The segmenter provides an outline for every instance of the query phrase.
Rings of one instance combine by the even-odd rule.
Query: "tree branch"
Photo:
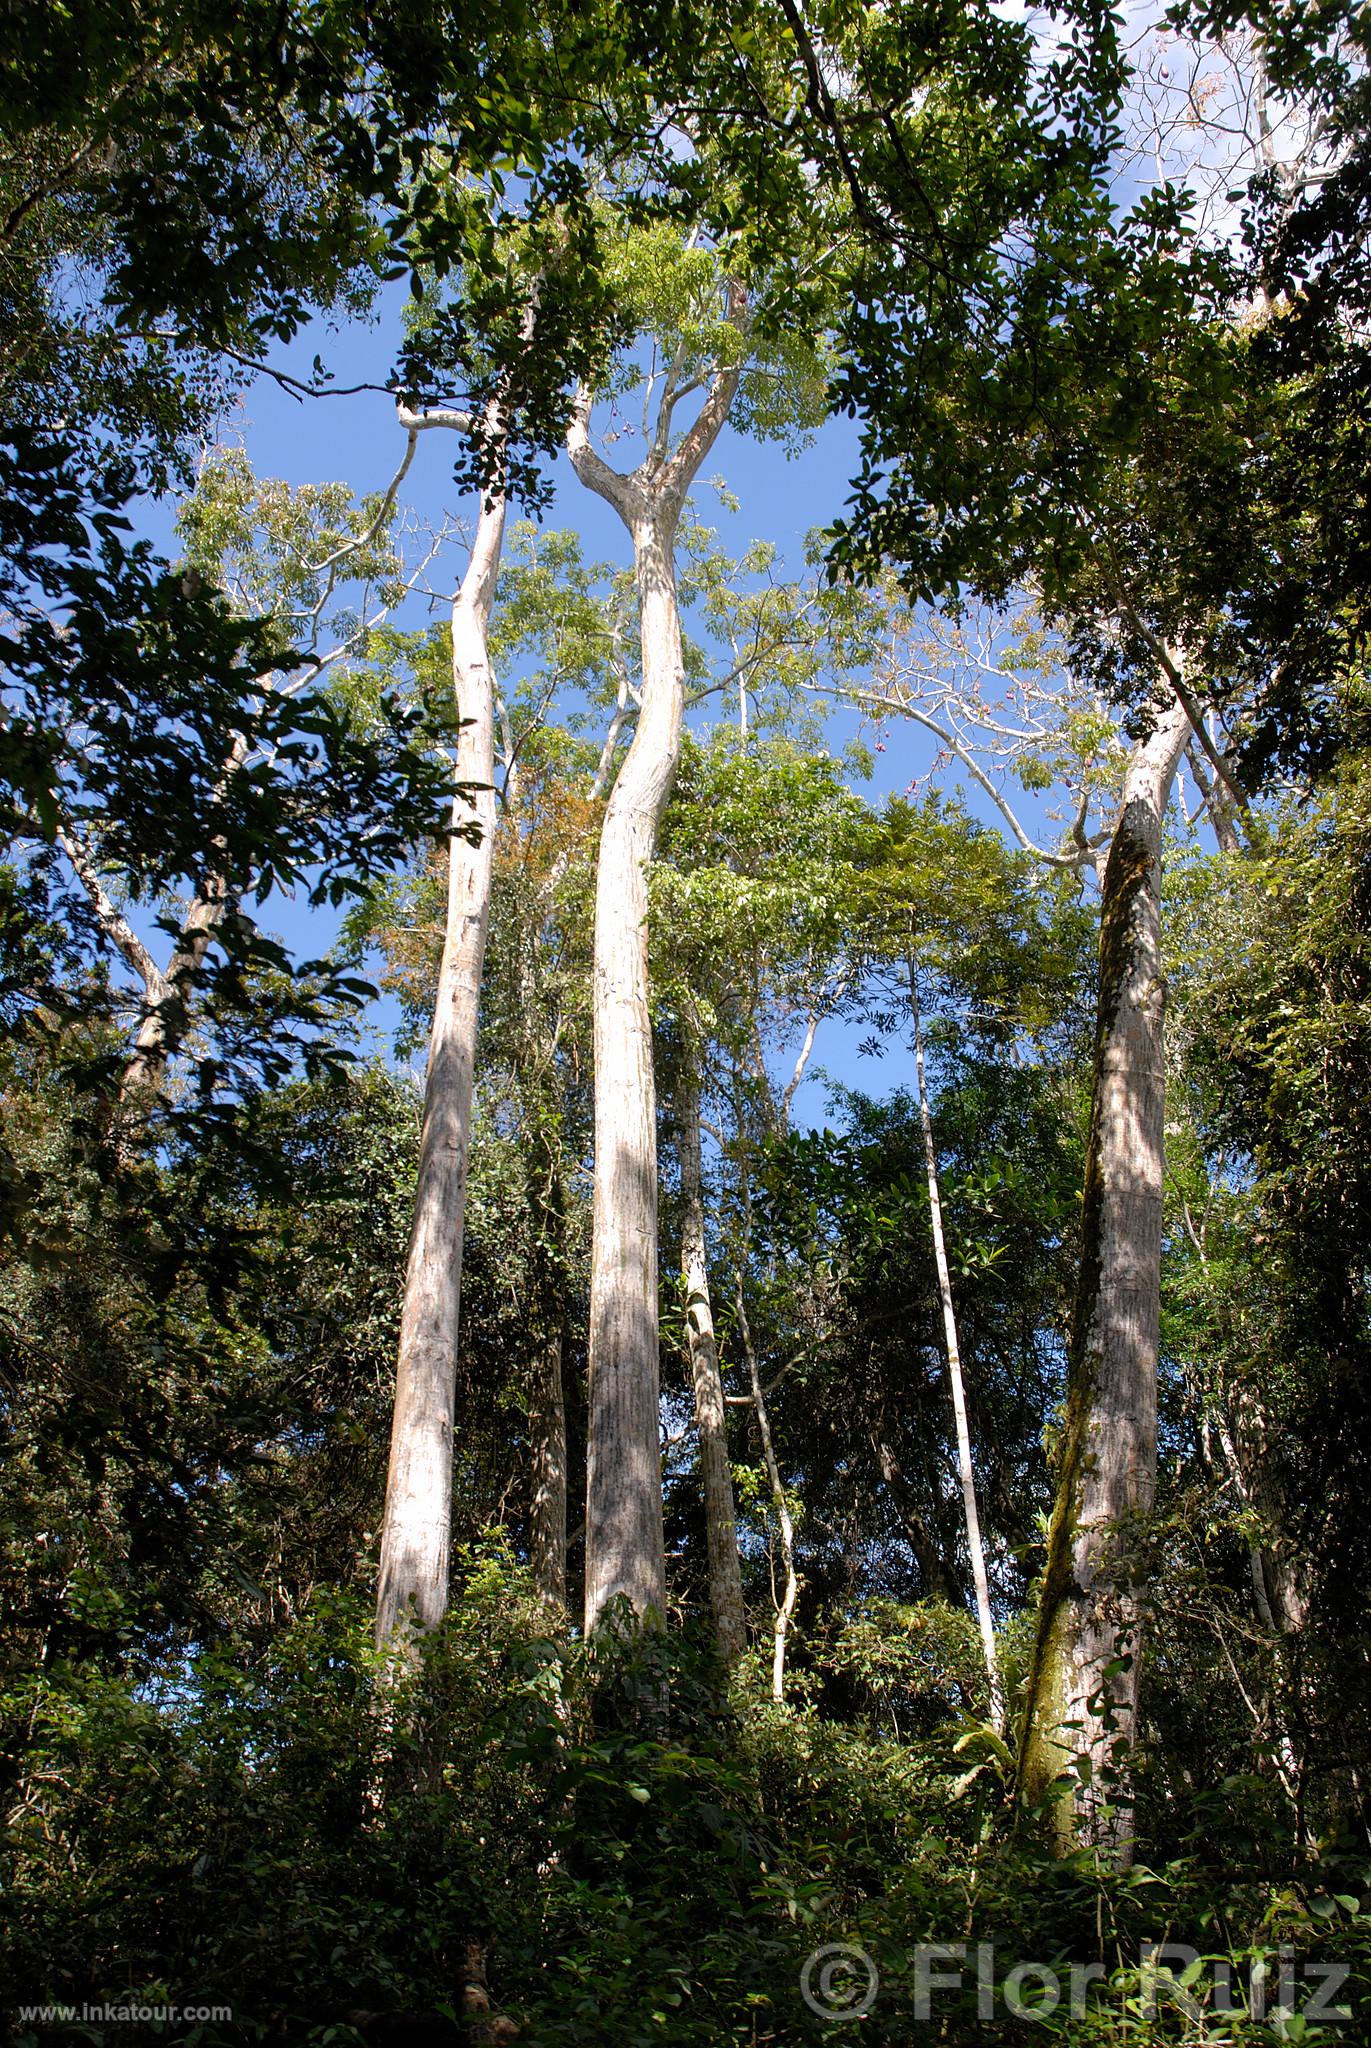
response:
[[[1078,872],[1087,866],[1093,869],[1096,865],[1094,851],[1087,845],[1071,852],[1053,852],[1041,846],[1030,837],[1002,793],[976,760],[970,750],[948,730],[914,704],[883,698],[876,694],[819,684],[800,684],[803,689],[815,694],[837,695],[871,705],[888,713],[910,717],[934,734],[963,765],[999,810],[1022,849],[1049,866]]]
[[[716,373],[701,411],[662,472],[660,485],[663,495],[683,498],[724,424],[740,383],[741,363]],[[728,287],[728,324],[741,334],[747,305],[746,289],[740,284],[732,281]]]
[[[801,1083],[814,1045],[820,1014],[818,1008],[813,1008],[808,1014],[806,1031],[789,1080],[782,1092],[781,1099],[781,1119],[783,1124],[787,1124],[794,1097]]]
[[[87,848],[64,828],[59,826],[55,835],[79,880],[89,896],[100,927],[144,984],[145,1004],[154,1005],[163,1000],[166,990],[165,978],[150,952],[109,897]]]
[[[318,574],[331,570],[344,559],[365,549],[376,537],[394,505],[398,491],[411,465],[417,444],[418,428],[405,420],[405,408],[399,407],[401,422],[408,425],[407,445],[403,458],[381,499],[374,517],[364,532],[349,538],[318,563],[309,565],[309,574]],[[321,611],[336,584],[336,576],[330,574],[328,585],[316,608],[316,614]]]
[[[581,384],[577,390],[566,435],[567,450],[577,477],[583,484],[606,500],[628,523],[634,493],[632,480],[611,468],[593,447],[590,440],[589,425],[593,396],[588,385]]]

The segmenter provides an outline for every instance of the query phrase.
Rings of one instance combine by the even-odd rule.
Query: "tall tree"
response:
[[[531,1570],[549,1610],[565,1608],[568,1582],[568,1494],[580,1423],[574,1376],[581,1349],[582,1221],[574,1164],[587,1148],[585,1071],[588,1066],[588,904],[601,793],[616,760],[637,666],[631,655],[631,595],[620,575],[584,562],[576,536],[520,524],[502,558],[500,597],[485,643],[491,671],[493,837],[490,918],[470,1119],[479,1140],[484,1227],[479,1315],[490,1323],[490,1293],[502,1291],[488,1264],[502,1258],[505,1286],[519,1312],[501,1338],[506,1364],[495,1391],[525,1417],[511,1445],[506,1492],[517,1497]],[[374,934],[384,950],[409,1023],[431,1026],[444,962],[449,859],[440,864],[429,858],[400,890],[381,891],[355,929],[358,940]],[[421,698],[449,692],[451,628],[422,635],[394,635],[377,651],[384,670],[398,669]],[[449,1242],[442,1268],[444,1288],[458,1286]],[[459,1426],[478,1428],[468,1402]],[[471,1375],[464,1367],[458,1385],[472,1396]],[[502,1192],[492,1212],[491,1175]]]
[[[452,675],[457,734],[445,929],[429,1040],[415,1213],[407,1263],[377,1589],[377,1644],[387,1645],[403,1620],[431,1628],[447,1611],[453,1458],[452,1428],[460,1307],[463,1232],[478,1024],[495,842],[495,695],[488,641],[506,519],[504,480],[498,478],[484,494],[469,561],[451,611]],[[452,426],[469,433],[472,422],[462,415],[413,414],[401,412],[411,436],[422,426]],[[497,462],[504,426],[495,407],[485,426]]]
[[[1058,1840],[1067,1846],[1079,1829],[1128,1853],[1132,1832],[1125,1771],[1136,1728],[1147,1561],[1146,1528],[1155,1490],[1165,1111],[1164,980],[1161,952],[1161,852],[1163,824],[1180,760],[1203,737],[1215,748],[1201,709],[1205,687],[1186,685],[1171,649],[1157,695],[1122,763],[1122,789],[1115,803],[1109,784],[1121,758],[1117,735],[1103,705],[1052,703],[1049,650],[1021,625],[995,650],[960,632],[924,645],[920,659],[891,660],[881,681],[888,702],[906,709],[976,776],[1029,856],[1050,866],[1094,871],[1101,889],[1101,930],[1092,1103],[1079,1283],[1072,1327],[1066,1425],[1058,1449],[1058,1480],[1019,1761],[1020,1788],[1029,1802],[1050,1804]],[[1071,830],[1060,851],[1036,843],[1021,825],[1002,787],[1011,765],[1030,789],[1067,767],[1075,784]],[[1217,776],[1204,784],[1211,815],[1224,793]],[[993,675],[1004,701],[987,707],[983,692]],[[1096,805],[1115,806],[1103,825],[1090,829]],[[1070,1756],[1076,1758],[1075,1779],[1061,1777]],[[955,657],[939,675],[938,649]]]
[[[1165,1127],[1164,978],[1161,955],[1161,863],[1163,823],[1178,762],[1192,729],[1185,706],[1172,697],[1159,702],[1152,730],[1132,750],[1103,882],[1093,1091],[1085,1183],[1080,1282],[1071,1335],[1067,1406],[1020,1760],[1020,1788],[1031,1802],[1051,1798],[1067,1758],[1075,1758],[1075,1781],[1055,1806],[1058,1833],[1069,1845],[1077,1830],[1071,1797],[1090,1834],[1127,1852],[1133,1835],[1125,1756],[1135,1737],[1146,1577],[1145,1525],[1155,1493],[1158,1347]]]
[[[598,857],[594,943],[595,1213],[590,1332],[590,1430],[587,1479],[585,1619],[592,1630],[610,1602],[622,1595],[639,1616],[664,1616],[666,1599],[659,1436],[656,1118],[647,957],[648,867],[677,767],[684,703],[684,672],[674,546],[686,493],[723,427],[739,383],[745,344],[746,295],[739,284],[717,280],[711,255],[687,251],[674,287],[694,294],[708,336],[704,355],[683,324],[672,339],[644,460],[628,475],[613,470],[590,443],[591,389],[582,388],[567,441],[579,479],[615,508],[632,538],[641,638],[641,697],[633,739],[609,793]],[[684,434],[674,430],[682,397],[705,382],[704,403]],[[709,318],[700,297],[723,300],[722,317]]]

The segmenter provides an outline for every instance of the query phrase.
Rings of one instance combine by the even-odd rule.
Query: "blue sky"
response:
[[[798,456],[725,428],[694,494],[702,517],[736,551],[758,536],[773,543],[792,574],[803,567],[806,536],[842,511],[857,463],[859,433],[854,422],[839,420],[828,423]],[[257,474],[297,485],[344,481],[360,496],[386,487],[404,453],[404,437],[385,389],[301,400],[264,375],[245,392],[224,424],[222,439],[242,443]],[[337,386],[386,385],[399,342],[405,293],[398,285],[382,296],[380,318],[331,332],[320,322],[270,359],[275,368],[312,381],[315,356],[321,357]],[[821,1029],[814,1055],[815,1078],[807,1080],[794,1105],[798,1122],[823,1123],[825,1116],[824,1068],[845,1083],[880,1091],[907,1081],[895,1049],[880,1063],[856,1054],[864,1029],[834,1021]],[[588,559],[627,564],[631,558],[628,537],[612,509],[577,481],[564,455],[551,464],[555,493],[543,523],[578,530]],[[448,515],[470,516],[471,506],[454,483],[447,435],[422,435],[399,504],[435,527]],[[928,773],[934,749],[931,738],[910,723],[896,722],[883,732],[884,747],[861,794],[876,802]],[[300,954],[324,952],[337,935],[337,914],[277,894],[261,912],[264,924]],[[388,1052],[399,1010],[385,997],[372,1010],[367,1024],[377,1048]],[[456,541],[431,574],[435,588],[449,588],[460,579],[465,553]],[[830,718],[830,743],[837,752],[857,732],[858,718],[846,710]],[[150,507],[149,532],[160,545],[171,545],[170,506]],[[715,475],[723,477],[740,504],[731,515],[708,485]],[[966,792],[973,813],[998,823],[995,812],[973,787]],[[427,608],[413,599],[404,623],[421,625]]]

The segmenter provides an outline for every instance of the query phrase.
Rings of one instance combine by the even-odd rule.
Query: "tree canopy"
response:
[[[1181,0],[1162,10],[984,0],[618,1],[127,0],[0,4],[0,1848],[4,2019],[17,2042],[707,2044],[1020,2040],[1027,2024],[1072,2047],[1351,2041],[1371,1989],[1368,1473],[1371,784],[1368,773],[1368,12],[1345,1]]]

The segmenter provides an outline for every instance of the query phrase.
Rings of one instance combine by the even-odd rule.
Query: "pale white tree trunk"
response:
[[[595,1165],[589,1340],[585,1625],[592,1632],[610,1603],[621,1597],[644,1621],[664,1618],[666,1598],[659,1422],[657,1152],[647,946],[648,868],[677,767],[684,703],[683,653],[674,564],[675,537],[685,494],[724,423],[739,379],[736,368],[715,374],[699,416],[669,457],[672,384],[662,400],[654,442],[643,464],[629,477],[612,470],[589,444],[590,394],[581,393],[567,439],[579,479],[615,507],[632,537],[640,618],[641,698],[634,737],[616,776],[605,813],[597,870],[593,956]]]
[[[788,1635],[798,1597],[799,1581],[795,1551],[795,1530],[774,1445],[768,1409],[745,1306],[741,1265],[737,1271],[735,1302],[740,1337],[748,1367],[751,1391],[780,1538],[784,1588],[775,1602],[772,1671],[772,1698],[778,1703],[783,1702]]]
[[[58,826],[55,837],[87,893],[101,928],[142,982],[144,1011],[157,1008],[166,995],[166,980],[159,965],[110,897],[90,848],[64,827]]]
[[[632,523],[642,642],[642,698],[635,734],[611,792],[603,826],[597,867],[593,971],[595,1104],[593,1235],[589,1336],[590,1378],[586,1543],[586,1627],[593,1630],[607,1604],[622,1594],[636,1614],[664,1616],[666,1600],[659,1439],[658,1282],[656,1105],[649,1009],[647,870],[677,767],[683,706],[683,670],[674,574],[674,508],[639,510]]]
[[[128,1112],[149,1101],[162,1087],[169,1063],[181,1046],[190,1023],[190,1006],[203,964],[215,934],[234,901],[223,866],[215,861],[225,851],[221,839],[211,849],[210,866],[184,914],[169,963],[158,989],[149,988],[133,1051],[125,1066],[120,1088],[121,1111]]]
[[[458,1338],[464,1214],[480,989],[487,931],[495,837],[494,690],[486,641],[505,524],[505,497],[497,493],[484,502],[469,567],[452,611],[453,680],[459,720],[455,772],[460,791],[454,801],[445,934],[429,1045],[415,1217],[407,1261],[377,1597],[376,1637],[384,1647],[404,1621],[430,1628],[444,1616],[448,1598],[455,1370]],[[455,829],[472,823],[472,809],[480,837],[474,842]]]
[[[1127,1857],[1133,1837],[1126,1779],[1117,1775],[1133,1742],[1139,1684],[1144,1565],[1138,1538],[1154,1499],[1156,1468],[1156,1374],[1159,1327],[1164,1145],[1163,980],[1160,940],[1162,820],[1191,723],[1186,708],[1173,697],[1158,707],[1152,732],[1131,753],[1103,882],[1095,1070],[1082,1225],[1082,1266],[1070,1348],[1067,1405],[1021,1758],[1020,1789],[1030,1802],[1051,1801],[1058,1841],[1070,1847],[1083,1835]]]
[[[681,1087],[679,1134],[682,1195],[681,1258],[686,1297],[686,1336],[692,1372],[706,1530],[709,1595],[716,1637],[721,1655],[731,1664],[746,1649],[746,1624],[737,1539],[736,1511],[726,1432],[726,1408],[715,1333],[708,1276],[700,1142],[699,1082],[692,1073]]]
[[[936,1153],[926,1079],[916,960],[910,956],[907,966],[917,1079],[935,1265],[940,1298],[956,1434],[959,1476],[979,1627],[987,1674],[992,1723],[997,1733],[1004,1733],[1005,1705],[999,1669],[974,1474],[970,1434],[954,1304],[944,1231]]]
[[[183,914],[167,967],[163,971],[109,896],[90,848],[63,827],[55,835],[90,900],[101,928],[142,982],[142,1008],[134,1045],[121,1074],[117,1123],[125,1139],[164,1081],[167,1067],[181,1045],[190,1023],[190,1008],[203,963],[215,933],[234,901],[225,865],[228,848],[218,835],[208,849],[204,874]],[[220,776],[220,794],[247,756],[248,742],[241,735],[235,739]]]

